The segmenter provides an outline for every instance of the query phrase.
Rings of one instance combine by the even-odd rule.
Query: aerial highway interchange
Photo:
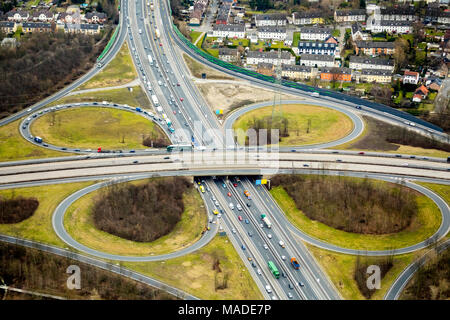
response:
[[[27,109],[0,121],[0,126],[22,118],[19,130],[24,139],[40,147],[76,154],[65,157],[18,161],[0,164],[0,189],[68,182],[102,180],[75,193],[59,204],[52,216],[53,227],[59,238],[69,246],[96,258],[121,261],[159,261],[185,255],[204,246],[223,228],[266,299],[335,300],[343,298],[302,241],[332,251],[349,254],[386,255],[387,251],[362,252],[329,244],[309,236],[291,224],[264,187],[255,185],[255,178],[276,173],[309,173],[365,177],[405,184],[432,199],[438,206],[442,215],[442,224],[433,237],[441,240],[450,230],[450,208],[441,196],[413,182],[420,181],[450,184],[450,170],[447,159],[383,153],[333,150],[328,148],[353,140],[362,133],[364,126],[361,115],[365,114],[425,134],[432,134],[436,139],[447,140],[447,135],[421,122],[411,126],[411,119],[370,108],[358,109],[355,100],[344,101],[330,96],[313,97],[307,92],[258,80],[220,67],[197,55],[179,39],[173,28],[169,1],[153,1],[154,11],[142,0],[122,0],[118,36],[112,48],[99,64],[85,75],[59,92]],[[196,243],[182,250],[167,254],[137,257],[114,255],[89,248],[74,240],[65,229],[63,222],[67,208],[76,200],[111,183],[137,180],[148,177],[173,175],[194,176],[196,185],[205,187],[208,191],[201,193],[209,218],[216,222]],[[298,96],[303,103],[328,107],[348,115],[353,123],[353,131],[344,138],[326,143],[308,146],[269,148],[239,147],[229,135],[234,121],[245,112],[272,104],[259,103],[241,108],[226,119],[222,127],[196,87],[183,60],[182,53],[216,69],[259,86]],[[168,152],[164,149],[132,150],[104,153],[82,148],[70,148],[35,141],[30,130],[31,123],[42,115],[57,110],[89,106],[113,108],[132,112],[156,123],[169,137],[173,145],[195,143],[194,152]],[[142,87],[155,109],[153,113],[118,104],[113,101],[70,104],[46,107],[98,74],[114,57],[124,41],[127,41]],[[188,299],[197,299],[180,288],[173,288],[150,278],[145,279],[137,273],[120,269],[112,264],[108,269],[155,286],[168,288],[169,292]],[[413,272],[411,268],[395,282],[385,299],[396,299]],[[107,263],[77,253],[73,258],[105,268]],[[411,252],[427,247],[427,240],[415,245],[395,250],[395,254]],[[30,241],[2,235],[0,240],[30,246]],[[281,274],[277,280],[266,266],[269,260],[275,262]],[[40,249],[62,255],[69,254],[63,249],[37,244]],[[264,226],[259,217],[264,212],[272,222],[271,229]],[[292,269],[290,257],[296,257],[301,267],[297,270]],[[163,112],[173,125],[167,126],[160,117]],[[246,189],[253,196],[251,201],[243,194]],[[220,216],[210,213],[220,207]],[[284,103],[297,103],[293,100]]]

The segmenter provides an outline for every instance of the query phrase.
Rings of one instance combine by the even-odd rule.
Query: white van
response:
[[[159,79],[158,82],[159,86],[162,86],[162,83]]]
[[[230,209],[233,210],[234,210],[234,206],[233,203],[230,202],[229,205]]]

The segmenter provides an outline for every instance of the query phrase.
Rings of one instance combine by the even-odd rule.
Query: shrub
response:
[[[39,205],[39,201],[34,198],[27,198],[19,197],[11,199],[7,199],[1,196],[0,197],[0,223],[7,224],[17,223],[22,221],[32,216],[35,211]]]

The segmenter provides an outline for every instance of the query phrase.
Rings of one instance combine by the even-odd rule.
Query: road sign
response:
[[[256,180],[255,185],[261,185],[261,180]]]
[[[261,184],[267,184],[267,179],[262,179],[261,182]]]

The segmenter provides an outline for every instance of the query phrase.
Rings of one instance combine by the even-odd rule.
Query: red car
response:
[[[359,152],[360,155],[364,155],[365,153],[361,151],[362,152]]]
[[[184,101],[184,99],[182,98],[180,98],[180,101]]]
[[[176,111],[173,111],[173,114],[176,115]]]
[[[242,216],[238,216],[238,218],[241,222],[243,220]]]
[[[161,46],[162,46],[162,43],[158,44]]]
[[[237,187],[237,183],[234,183],[233,186],[236,187]]]
[[[180,86],[180,83],[177,83],[177,86]]]
[[[231,197],[231,193],[229,192],[226,194],[230,197]]]

